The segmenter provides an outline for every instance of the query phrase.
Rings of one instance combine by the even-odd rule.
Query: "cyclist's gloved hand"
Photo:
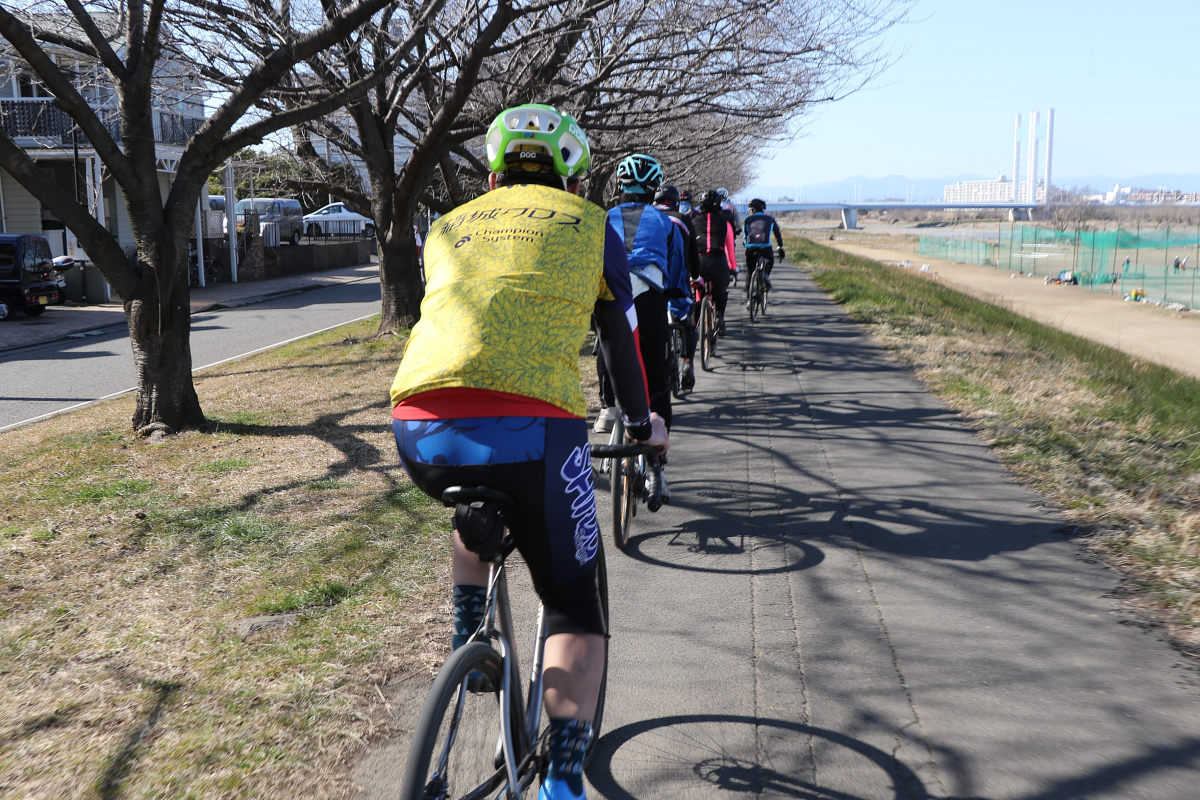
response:
[[[785,259],[785,252],[783,247],[779,247],[776,251],[777,258],[781,261]]]

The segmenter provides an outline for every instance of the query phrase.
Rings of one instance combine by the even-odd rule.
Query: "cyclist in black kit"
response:
[[[736,207],[731,200],[729,196],[729,191],[725,188],[720,188],[716,190],[720,198],[721,210],[732,227],[735,237],[742,234],[742,228],[740,218]]]
[[[775,253],[781,261],[785,256],[781,231],[774,217],[765,213],[766,204],[762,199],[751,199],[749,205],[750,215],[744,220],[743,227],[746,262],[748,268],[752,263],[752,258],[763,259],[765,286],[771,288],[770,275],[773,265],[771,242],[772,235],[779,246]],[[747,279],[747,297],[746,308],[750,305],[750,283]]]
[[[716,190],[709,190],[700,198],[699,213],[692,220],[699,260],[700,275],[709,284],[718,317],[718,335],[725,335],[724,313],[727,305],[730,276],[737,272],[734,230],[723,211],[719,194]]]

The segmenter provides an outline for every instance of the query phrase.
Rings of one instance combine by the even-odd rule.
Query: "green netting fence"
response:
[[[951,236],[921,236],[918,251],[924,257],[989,266],[1019,274],[1043,276],[1049,279],[1063,278],[1096,291],[1161,303],[1175,303],[1191,308],[1200,307],[1200,226],[1178,229],[1090,231],[1063,231],[1031,224],[1003,223],[990,230],[979,228],[960,231]]]

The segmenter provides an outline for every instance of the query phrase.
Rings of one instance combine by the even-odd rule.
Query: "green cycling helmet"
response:
[[[529,167],[539,164],[552,168],[555,173],[567,179],[580,176],[590,164],[590,152],[586,136],[573,117],[548,105],[528,104],[510,108],[500,113],[489,127],[486,138],[486,154],[489,167],[493,172],[504,173],[514,169],[524,169],[518,165],[525,163]]]

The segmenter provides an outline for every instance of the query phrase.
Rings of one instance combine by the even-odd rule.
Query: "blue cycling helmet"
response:
[[[657,160],[651,156],[643,154],[632,154],[621,161],[618,165],[616,173],[618,182],[623,193],[638,195],[648,194],[652,195],[662,183],[664,178],[661,166]]]

